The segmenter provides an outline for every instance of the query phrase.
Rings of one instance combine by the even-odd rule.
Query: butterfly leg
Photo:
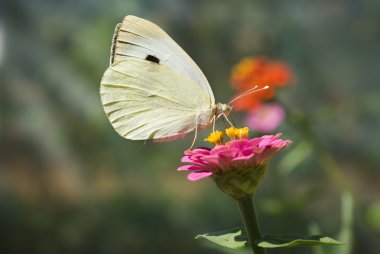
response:
[[[190,150],[191,150],[195,144],[197,138],[198,132],[198,122],[196,125],[194,138],[192,143],[190,147],[190,148],[187,149]]]
[[[222,113],[217,117],[220,118],[218,117],[223,116],[226,121],[230,124],[230,126],[235,128],[234,124],[229,120],[226,114]]]
[[[213,127],[213,132],[215,132],[215,127],[216,117],[214,114],[209,123],[213,122],[212,123]]]
[[[229,120],[231,119],[228,119],[227,115],[223,113],[224,120],[225,118],[226,120],[230,125],[230,126],[235,128],[235,125]]]

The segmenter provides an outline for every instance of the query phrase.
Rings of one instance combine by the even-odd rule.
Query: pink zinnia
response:
[[[242,133],[242,129],[235,129],[231,128],[226,130],[227,134],[232,140],[226,144],[222,144],[223,137],[222,132],[213,132],[207,140],[215,144],[214,148],[199,147],[193,150],[186,150],[181,162],[189,164],[178,168],[177,171],[191,171],[188,176],[188,180],[196,181],[209,176],[214,180],[221,189],[235,198],[240,198],[252,194],[255,190],[264,175],[267,163],[270,158],[279,151],[289,145],[291,141],[278,139],[282,134],[270,135],[248,139],[248,128],[244,128],[246,134]]]
[[[276,153],[286,147],[291,142],[278,139],[282,134],[278,134],[276,135],[267,135],[260,137],[250,139],[232,140],[228,145],[218,145],[212,149],[204,147],[185,151],[185,155],[180,162],[189,163],[191,165],[180,166],[177,171],[192,171],[188,176],[188,180],[195,181],[204,178],[213,174],[219,174],[228,171],[244,168],[250,168],[264,164]]]

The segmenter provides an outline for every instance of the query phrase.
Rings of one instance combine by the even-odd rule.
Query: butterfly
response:
[[[221,116],[227,117],[232,108],[231,104],[216,103],[212,90],[206,78],[200,69],[179,45],[165,32],[160,27],[149,21],[135,16],[127,15],[122,22],[116,26],[111,49],[110,65],[102,77],[100,89],[101,100],[105,112],[114,129],[124,138],[132,140],[142,140],[165,141],[179,138],[194,130],[196,138],[198,128],[202,129],[213,123]]]

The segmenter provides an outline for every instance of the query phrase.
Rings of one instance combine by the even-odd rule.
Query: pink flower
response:
[[[257,132],[266,133],[274,131],[283,121],[285,117],[285,110],[281,105],[272,103],[274,104],[263,104],[259,107],[252,109],[249,113],[246,119],[246,124],[252,129]]]
[[[226,144],[218,145],[211,149],[210,148],[202,147],[192,150],[186,150],[181,162],[189,164],[176,169],[179,171],[188,171],[192,172],[188,176],[188,180],[195,181],[213,175],[219,175],[238,170],[250,169],[265,165],[270,158],[279,151],[289,145],[292,141],[279,139],[281,133],[276,135],[267,135],[250,139],[243,139],[233,140]]]
[[[188,175],[188,180],[195,181],[208,177],[214,181],[221,190],[237,200],[240,200],[252,196],[263,178],[266,171],[268,160],[275,154],[290,144],[291,141],[278,139],[282,134],[270,135],[249,139],[248,134],[249,128],[244,128],[229,128],[224,132],[216,131],[211,133],[205,140],[215,145],[214,148],[201,147],[193,150],[186,150],[181,162],[188,164],[178,168],[178,171],[191,171]],[[223,137],[225,133],[232,141],[223,144]]]

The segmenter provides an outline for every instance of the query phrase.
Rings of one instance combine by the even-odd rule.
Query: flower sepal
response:
[[[210,176],[211,178],[221,190],[236,200],[246,199],[244,198],[250,197],[254,194],[257,188],[262,181],[266,172],[267,164],[263,164],[250,168],[243,168],[231,171],[225,172],[221,174],[214,174]]]

